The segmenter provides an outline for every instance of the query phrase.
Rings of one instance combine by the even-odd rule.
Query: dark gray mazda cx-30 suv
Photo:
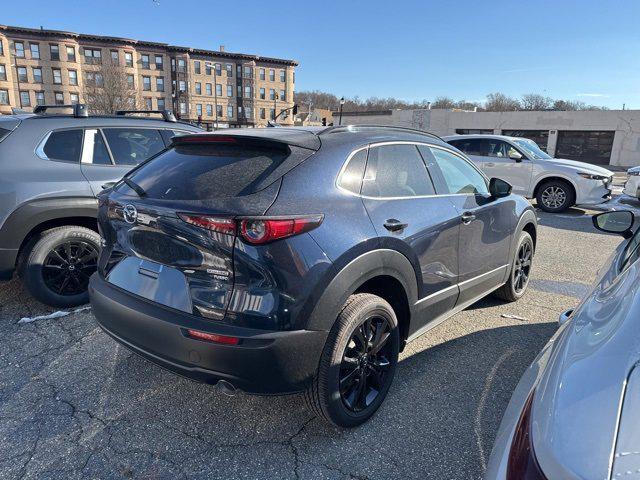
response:
[[[448,317],[493,291],[508,302],[518,299],[526,291],[536,239],[536,217],[524,197],[510,195],[510,186],[501,180],[488,180],[463,154],[431,134],[401,128],[360,126],[320,128],[268,128],[175,137],[170,149],[138,167],[99,198],[99,223],[104,245],[89,290],[94,313],[102,328],[123,345],[168,369],[197,380],[257,394],[281,394],[305,391],[313,410],[338,426],[356,426],[370,417],[383,402],[393,379],[399,352],[410,341]]]

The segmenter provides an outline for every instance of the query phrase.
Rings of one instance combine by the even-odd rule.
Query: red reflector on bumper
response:
[[[191,329],[187,329],[187,334],[192,338],[207,341],[214,343],[229,345],[237,345],[239,342],[239,338],[203,332]]]

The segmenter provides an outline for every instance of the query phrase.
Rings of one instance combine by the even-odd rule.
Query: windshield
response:
[[[539,148],[539,147],[534,141],[527,139],[518,139],[514,141],[518,146],[524,150],[526,154],[534,159],[550,159],[553,158]]]

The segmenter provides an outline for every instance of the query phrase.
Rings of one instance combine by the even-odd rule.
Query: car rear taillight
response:
[[[526,401],[515,430],[508,458],[506,480],[547,480],[542,472],[535,456],[531,435],[531,414],[534,395],[534,391],[532,391]]]
[[[228,336],[209,333],[191,329],[187,329],[187,335],[192,338],[209,342],[227,345],[237,345],[239,342],[239,338],[235,337]]]
[[[322,224],[323,215],[300,216],[285,218],[256,217],[236,219],[230,218],[179,213],[179,217],[185,222],[211,231],[229,234],[238,233],[245,242],[252,244],[263,244],[307,232]]]

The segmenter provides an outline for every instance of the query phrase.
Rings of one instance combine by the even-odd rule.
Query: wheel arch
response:
[[[577,196],[577,187],[575,183],[570,178],[557,174],[545,176],[536,180],[536,184],[533,190],[532,198],[536,198],[540,188],[543,184],[549,181],[560,181],[569,185],[573,190],[574,198],[578,197]]]
[[[534,246],[534,254],[537,244],[538,237],[537,230],[538,225],[537,222],[537,218],[532,208],[530,206],[521,214],[510,243],[509,256],[510,267],[506,275],[510,275],[513,267],[513,263],[515,259],[515,251],[517,247],[520,236],[523,231],[527,232],[532,238]],[[509,278],[506,276],[505,281]]]

